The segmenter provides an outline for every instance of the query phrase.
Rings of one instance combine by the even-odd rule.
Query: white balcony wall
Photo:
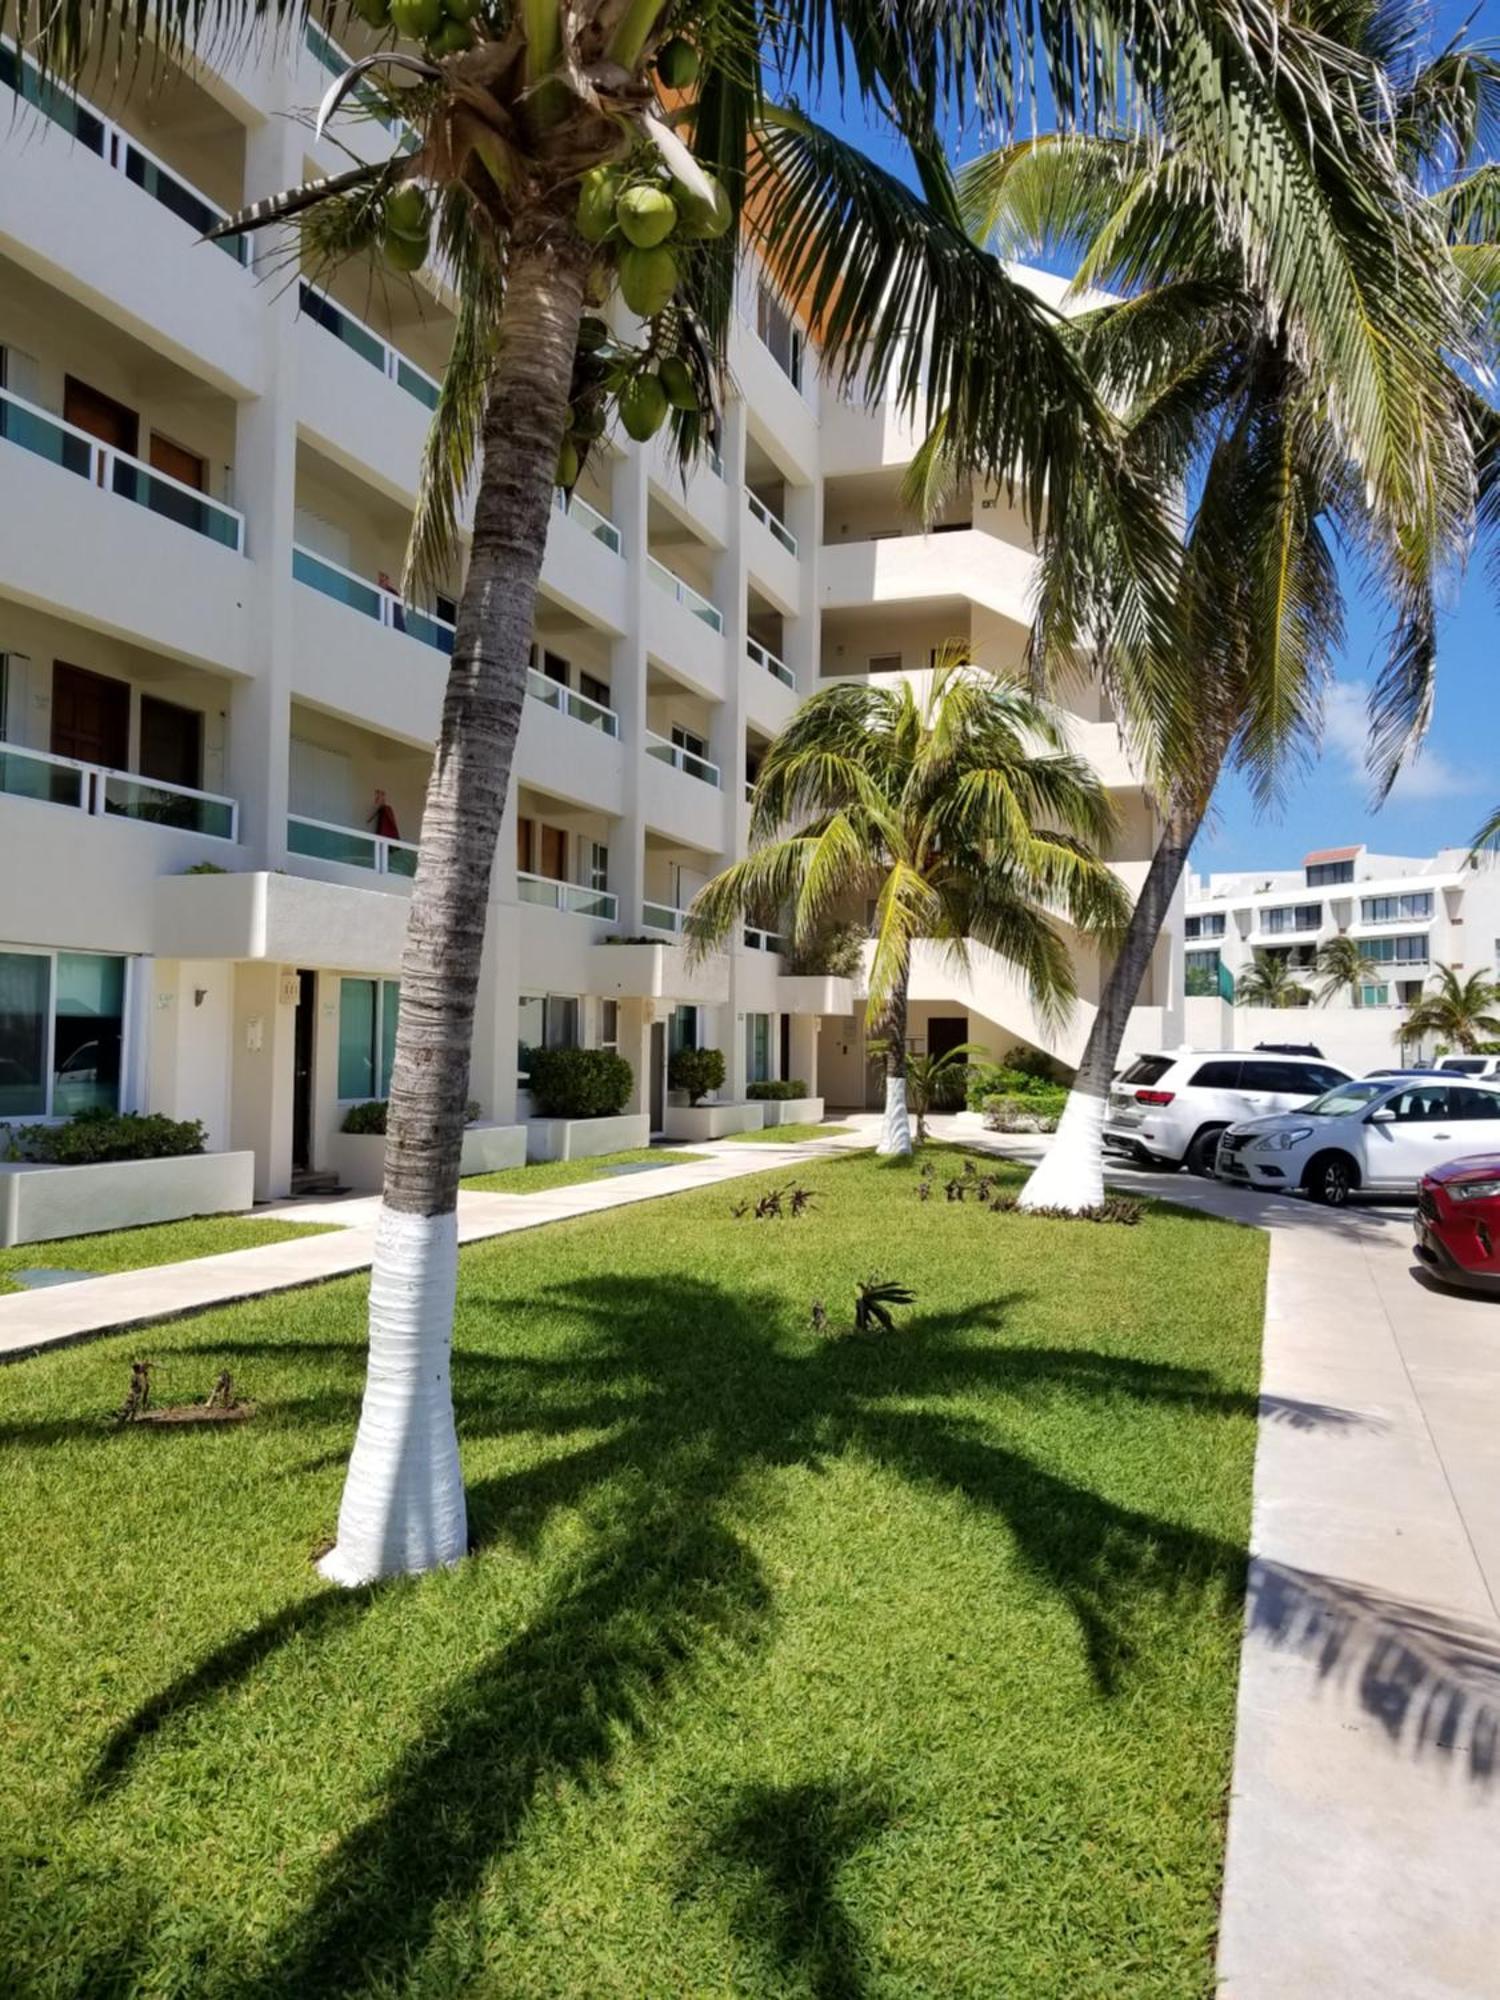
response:
[[[800,551],[794,555],[768,526],[752,512],[748,499],[743,499],[746,513],[745,546],[747,568],[753,582],[784,617],[795,617],[802,607],[805,574]]]
[[[1038,561],[1032,552],[982,530],[968,529],[933,535],[903,535],[886,539],[825,545],[819,556],[820,597],[824,610],[861,609],[871,605],[913,603],[923,599],[960,597],[1024,626],[1029,624]]]
[[[299,314],[295,326],[297,353],[297,418],[300,432],[345,469],[365,479],[403,507],[415,506],[422,451],[432,417],[424,405],[306,314]]]
[[[812,481],[819,473],[820,424],[812,399],[816,394],[816,370],[810,353],[804,358],[803,377],[805,393],[794,385],[767,348],[744,322],[737,320],[730,331],[729,360],[730,374],[744,402],[755,410],[759,428],[773,442],[777,459],[794,470],[798,479]]]
[[[726,637],[669,595],[666,589],[648,578],[644,590],[644,632],[647,652],[709,701],[720,702],[727,698],[730,667]]]
[[[584,518],[573,518],[555,507],[550,520],[541,581],[545,594],[586,621],[617,634],[625,631],[626,621],[627,564],[591,531]]]
[[[641,813],[646,826],[683,845],[713,857],[723,849],[730,832],[724,791],[656,759],[644,757],[640,769]]]
[[[431,745],[436,739],[448,667],[447,656],[408,633],[398,632],[308,585],[288,579],[294,593],[292,695],[412,744]]]
[[[647,481],[663,503],[692,524],[694,531],[718,550],[728,543],[732,530],[732,494],[726,479],[712,469],[705,455],[695,460],[687,472],[686,481],[664,428],[646,449]]]
[[[406,899],[355,883],[339,883],[299,876],[256,871],[219,876],[170,876],[155,883],[155,949],[161,956],[264,961],[279,965],[332,966],[353,973],[393,975],[399,964],[407,914]]]
[[[614,818],[625,811],[626,749],[620,740],[551,708],[533,697],[525,701],[517,753],[516,774],[518,781]]]

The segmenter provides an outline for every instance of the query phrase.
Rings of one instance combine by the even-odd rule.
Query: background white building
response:
[[[460,578],[421,606],[397,596],[425,432],[452,330],[451,302],[427,276],[415,289],[367,267],[300,273],[268,237],[205,246],[200,231],[247,199],[347,165],[345,153],[313,140],[305,114],[346,59],[314,23],[300,41],[183,69],[142,64],[98,103],[42,86],[11,44],[0,42],[0,836],[0,1119],[61,1116],[96,1101],[202,1118],[212,1146],[253,1149],[262,1198],[339,1169],[344,1109],[387,1089],[406,901]],[[669,1049],[686,1037],[725,1049],[733,1095],[750,1079],[793,1074],[837,1104],[866,1103],[870,1087],[856,982],[787,974],[775,937],[751,930],[724,956],[691,970],[679,940],[682,913],[702,882],[743,848],[747,787],[765,747],[823,675],[918,672],[954,637],[999,669],[1020,661],[1033,560],[1022,524],[1000,495],[958,495],[933,535],[914,534],[897,492],[917,440],[891,410],[859,411],[828,397],[796,325],[748,272],[739,305],[722,458],[683,481],[663,448],[608,443],[551,527],[515,781],[493,883],[472,1092],[489,1119],[516,1117],[518,1044],[614,1044],[636,1069],[636,1107],[661,1113]],[[1046,1041],[1013,975],[981,950],[967,979],[923,952],[911,1024],[919,1043]],[[1155,837],[1152,812],[1094,690],[1072,696],[1076,738],[1115,788],[1123,824],[1115,865],[1138,887]],[[1181,1039],[1181,926],[1156,954],[1134,1040]],[[1079,952],[1083,1004],[1055,1051],[1077,1057],[1099,987],[1095,954]],[[403,135],[372,121],[340,131],[357,152],[388,150]]]
[[[1364,1068],[1399,1061],[1396,1032],[1406,1008],[1424,993],[1434,966],[1451,964],[1464,976],[1479,970],[1493,977],[1500,962],[1500,868],[1488,862],[1469,863],[1467,847],[1444,849],[1426,859],[1375,854],[1362,845],[1312,851],[1299,869],[1194,875],[1189,878],[1184,920],[1188,1035],[1194,1046],[1252,1047],[1259,1040],[1311,1040],[1345,1067]],[[1314,990],[1322,983],[1312,973],[1319,946],[1340,935],[1353,938],[1377,971],[1356,999],[1346,994],[1307,1010],[1271,1010],[1230,1004],[1237,981],[1261,955],[1283,959]]]

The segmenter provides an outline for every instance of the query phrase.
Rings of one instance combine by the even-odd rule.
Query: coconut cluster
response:
[[[473,24],[481,10],[482,0],[353,0],[354,10],[376,33],[394,29],[398,34],[422,44],[426,53],[434,59],[455,54],[471,47],[475,41]]]

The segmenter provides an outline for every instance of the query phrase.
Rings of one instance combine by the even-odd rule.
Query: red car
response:
[[[1416,1251],[1433,1276],[1453,1285],[1500,1294],[1500,1154],[1472,1155],[1433,1169],[1422,1177],[1416,1221]]]

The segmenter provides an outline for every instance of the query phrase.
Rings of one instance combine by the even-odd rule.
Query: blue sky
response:
[[[1365,843],[1378,852],[1418,855],[1466,841],[1500,795],[1500,601],[1477,560],[1444,612],[1435,720],[1423,751],[1379,810],[1372,810],[1364,762],[1364,701],[1383,649],[1380,624],[1350,578],[1346,644],[1329,694],[1322,752],[1313,764],[1289,774],[1283,804],[1275,814],[1258,815],[1242,783],[1231,776],[1218,789],[1211,821],[1195,850],[1194,865],[1203,870],[1293,866],[1313,847]],[[901,150],[855,108],[841,107],[826,96],[818,107],[823,119],[909,180]],[[1439,35],[1448,36],[1472,16],[1471,37],[1500,36],[1500,0],[1459,6],[1447,0],[1436,9]]]

